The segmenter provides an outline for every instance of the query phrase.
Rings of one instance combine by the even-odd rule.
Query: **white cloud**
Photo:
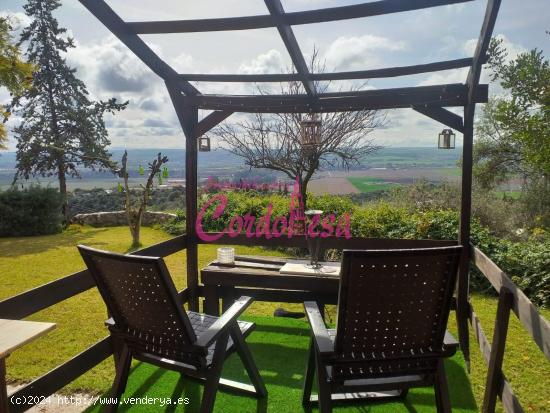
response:
[[[256,74],[279,73],[284,72],[284,60],[281,54],[278,50],[272,49],[264,53],[259,55],[251,60],[242,63],[238,69],[238,73],[249,74]]]
[[[397,41],[383,37],[371,35],[363,35],[365,36],[340,37],[330,44],[324,56],[329,70],[357,70],[374,67],[381,63],[380,58],[373,52],[382,50],[386,52],[401,51],[406,49],[406,43],[402,41]]]

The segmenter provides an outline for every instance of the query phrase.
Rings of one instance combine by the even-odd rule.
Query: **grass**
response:
[[[347,177],[348,181],[354,186],[362,193],[369,193],[379,191],[389,190],[393,186],[397,184],[388,182],[380,178],[370,177]]]
[[[121,252],[127,251],[130,241],[129,231],[126,227],[110,228],[73,227],[62,234],[28,238],[0,238],[0,300],[82,269],[83,264],[75,246],[80,243]],[[58,328],[46,336],[12,354],[8,359],[8,377],[11,382],[28,381],[41,375],[103,338],[106,334],[103,324],[106,314],[105,308],[96,290],[90,290],[34,315],[28,319],[43,321],[53,321],[58,323]],[[550,412],[550,365],[514,316],[512,315],[503,370],[527,412]],[[282,359],[281,366],[289,365],[296,376],[291,380],[300,381],[305,359],[300,338],[271,333],[264,336],[254,333],[251,339],[258,347],[263,339],[276,344],[270,353],[270,357],[278,357],[280,352],[286,349],[286,340],[293,340],[298,349]],[[110,358],[63,389],[65,393],[81,390],[97,394],[109,389],[113,376],[113,366]],[[480,405],[484,389],[486,369],[473,335],[471,339],[472,367],[470,378],[476,403]],[[472,302],[487,335],[491,339],[496,309],[496,298],[474,295]],[[167,258],[166,262],[179,289],[185,287],[185,265],[186,255],[184,250]],[[142,234],[143,245],[150,245],[171,237],[158,229],[144,228]],[[270,315],[278,304],[256,302],[245,314],[254,317]],[[199,250],[199,267],[203,266],[216,256],[216,246],[200,245]],[[279,253],[259,248],[238,247],[238,254],[282,255]],[[266,380],[272,384],[281,373],[275,373],[265,368]],[[299,394],[299,387],[289,386],[288,398],[295,399],[294,394]],[[284,304],[288,310],[301,310],[300,304]],[[139,366],[136,371],[143,371],[143,378],[148,374],[145,366]],[[456,334],[455,322],[451,320],[448,328]],[[542,309],[542,313],[548,320],[550,311]],[[329,308],[329,313],[334,321],[334,308]],[[269,325],[269,317],[261,322]]]
[[[215,406],[215,412],[252,412],[257,411],[280,412],[302,412],[301,397],[303,375],[309,340],[309,330],[306,321],[266,317],[248,317],[250,321],[256,322],[258,328],[247,340],[268,389],[269,396],[267,402],[219,391]],[[189,401],[184,412],[197,412],[200,404],[202,386],[189,380],[181,381],[178,373],[166,371],[144,363],[136,363],[129,378],[129,384],[123,398],[157,397],[159,400],[171,398],[175,399],[187,397]],[[461,355],[457,355],[446,362],[453,412],[477,412],[476,405]],[[411,389],[404,404],[401,400],[369,405],[369,413],[434,412],[434,396],[432,388]],[[250,382],[237,356],[232,355],[224,367],[223,377],[243,382]],[[145,405],[135,405],[131,408],[123,407],[118,411],[151,412],[153,407]],[[357,405],[348,405],[336,410],[340,412],[357,412]],[[100,406],[88,409],[87,413],[100,412]],[[181,407],[170,406],[181,412]]]

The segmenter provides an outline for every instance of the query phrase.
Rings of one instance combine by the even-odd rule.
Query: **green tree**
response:
[[[489,189],[513,177],[520,177],[523,182],[523,200],[526,204],[530,218],[537,218],[548,222],[550,209],[550,63],[541,50],[535,49],[520,54],[514,59],[509,61],[501,40],[493,39],[491,44],[489,65],[492,70],[492,81],[500,82],[505,94],[490,100],[483,110],[476,126],[477,138],[474,148],[474,171],[477,182],[484,188]]]
[[[114,113],[125,108],[128,102],[120,104],[113,98],[106,101],[93,101],[89,99],[85,84],[75,76],[76,70],[70,67],[62,55],[70,48],[75,47],[72,38],[66,36],[66,29],[59,27],[57,21],[51,13],[60,6],[59,0],[29,0],[24,7],[26,14],[32,18],[32,23],[22,32],[21,43],[27,44],[26,57],[38,67],[34,75],[33,87],[13,100],[12,107],[16,108],[23,121],[14,130],[17,141],[17,171],[14,182],[22,178],[27,179],[31,176],[56,176],[59,183],[59,190],[63,197],[63,214],[68,219],[67,196],[67,177],[79,177],[78,167],[113,169],[107,147],[110,143],[103,119],[105,113]]]
[[[18,47],[13,40],[11,33],[12,27],[8,18],[0,17],[0,87],[5,87],[12,96],[18,96],[24,92],[32,84],[32,73],[35,66],[21,59],[21,54]],[[4,117],[4,122],[0,123],[0,149],[6,149],[5,144],[7,136],[7,131],[4,124],[7,120],[9,116],[9,112],[0,104],[0,115]]]

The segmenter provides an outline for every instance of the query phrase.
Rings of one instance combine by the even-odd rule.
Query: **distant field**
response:
[[[347,178],[350,183],[362,193],[369,193],[378,191],[382,191],[391,189],[396,183],[387,182],[380,178],[369,177],[363,176],[356,176],[352,177]]]

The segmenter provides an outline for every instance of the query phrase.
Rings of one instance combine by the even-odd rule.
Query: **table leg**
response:
[[[0,358],[0,412],[9,412],[9,402],[7,392],[6,373],[6,369],[5,358]]]
[[[218,286],[214,285],[204,285],[205,300],[204,305],[204,312],[209,315],[219,316],[219,303],[218,290]]]
[[[235,294],[235,288],[232,286],[224,286],[222,292],[222,313],[226,311],[234,303],[236,299]]]

